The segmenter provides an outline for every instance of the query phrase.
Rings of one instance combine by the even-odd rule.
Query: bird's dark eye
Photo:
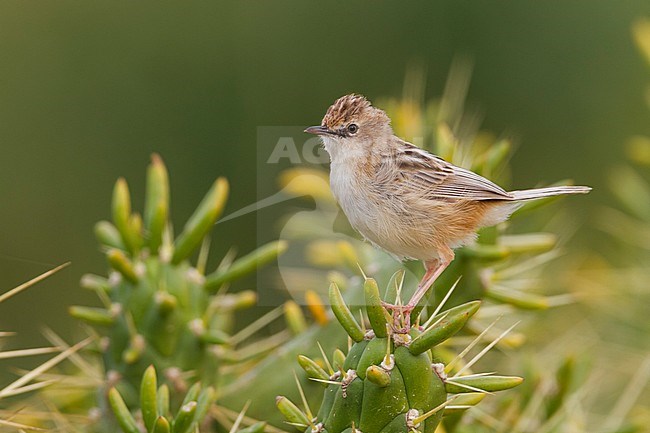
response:
[[[354,134],[358,131],[359,127],[355,124],[353,123],[347,126],[349,127],[347,128],[350,134]]]

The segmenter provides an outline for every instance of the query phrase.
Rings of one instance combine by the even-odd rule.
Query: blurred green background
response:
[[[571,207],[586,216],[585,225],[590,226],[590,212],[608,200],[604,173],[614,162],[623,160],[623,143],[633,134],[650,134],[650,124],[643,94],[649,73],[630,36],[630,25],[636,18],[650,15],[649,1],[522,1],[516,2],[412,1],[404,5],[393,2],[317,2],[276,0],[265,2],[89,2],[73,1],[39,2],[4,1],[0,7],[0,291],[4,291],[62,262],[71,261],[71,267],[0,306],[0,329],[20,331],[23,338],[35,338],[44,324],[67,336],[72,332],[66,309],[69,304],[97,303],[94,296],[79,289],[79,277],[86,272],[106,272],[91,229],[96,220],[109,217],[109,201],[114,180],[121,175],[129,180],[135,202],[141,204],[145,169],[151,152],[160,152],[170,170],[174,221],[184,222],[217,175],[229,177],[232,192],[226,213],[256,201],[256,128],[269,125],[307,125],[318,123],[328,105],[340,95],[354,91],[374,99],[401,94],[405,72],[414,64],[425,68],[428,97],[440,96],[452,60],[460,54],[470,57],[475,65],[468,102],[484,116],[483,129],[516,138],[519,148],[512,162],[514,185],[520,188],[570,177],[596,188],[593,194]],[[244,253],[272,235],[255,233],[256,216],[252,214],[219,226],[215,232],[215,257],[233,243]]]

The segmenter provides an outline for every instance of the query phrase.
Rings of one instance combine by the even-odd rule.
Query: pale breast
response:
[[[352,226],[366,239],[401,260],[407,258],[423,260],[437,257],[438,246],[435,209],[430,208],[424,209],[408,201],[406,196],[386,195],[384,189],[370,176],[350,175],[350,171],[340,164],[332,164],[330,176],[331,189],[339,204]]]
[[[368,199],[367,194],[364,192],[367,188],[364,181],[342,164],[333,164],[331,165],[330,180],[330,184],[332,192],[353,227],[364,235],[370,225],[374,227],[377,210]]]

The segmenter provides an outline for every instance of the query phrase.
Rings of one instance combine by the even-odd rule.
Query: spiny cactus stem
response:
[[[138,225],[136,220],[131,213],[131,202],[128,184],[124,178],[119,178],[114,187],[112,208],[113,216],[113,221],[122,238],[127,250],[134,256],[141,244],[141,236],[138,230]]]
[[[266,264],[275,259],[287,249],[288,245],[286,241],[275,241],[264,245],[252,252],[236,260],[227,268],[217,270],[206,277],[205,287],[208,291],[213,292],[217,290],[224,284],[237,279]]]
[[[475,406],[481,402],[485,398],[486,394],[484,393],[468,393],[464,394],[460,394],[456,396],[455,404],[448,404],[445,408],[445,415],[446,415],[463,411]]]
[[[511,255],[511,251],[503,245],[495,245],[475,243],[467,246],[458,252],[464,257],[470,258],[480,262],[487,262],[502,261]]]
[[[366,378],[371,382],[380,387],[384,388],[388,386],[391,382],[391,377],[388,371],[380,366],[372,365],[367,368],[366,373]]]
[[[228,194],[228,183],[225,178],[218,178],[214,183],[194,213],[188,220],[182,232],[175,241],[174,252],[171,260],[172,264],[177,264],[188,257],[202,241],[214,224],[224,207]]]
[[[172,257],[174,252],[173,229],[172,225],[168,222],[165,227],[163,231],[162,239],[162,243],[159,249],[158,254],[159,258],[162,263],[171,263]]]
[[[337,318],[341,325],[352,339],[356,342],[361,342],[364,338],[364,333],[349,309],[342,296],[341,293],[336,284],[332,283],[329,290],[329,298],[332,310]]]
[[[366,329],[365,321],[364,318],[363,311],[359,310],[358,309],[359,320],[358,324],[359,322],[362,331],[364,335],[364,339],[369,339],[375,336],[373,329],[369,329],[371,330]]]
[[[113,248],[118,248],[116,249],[126,250],[126,247],[123,241],[120,233],[116,227],[111,223],[107,221],[100,221],[94,225],[94,232],[97,239],[101,244]]]
[[[257,301],[257,292],[250,290],[244,290],[236,293],[219,295],[212,297],[211,304],[207,315],[210,317],[219,312],[229,312],[253,306]],[[281,308],[278,308],[278,318],[281,314]],[[249,327],[243,328],[249,332]]]
[[[124,352],[122,357],[124,362],[127,364],[132,364],[136,363],[140,359],[146,348],[147,344],[145,339],[141,334],[137,334],[132,337],[128,348]]]
[[[197,318],[192,320],[188,323],[188,327],[191,332],[198,338],[205,343],[221,345],[228,344],[230,341],[230,336],[226,333],[217,329],[207,329],[204,319]]]
[[[78,306],[70,306],[68,310],[69,314],[73,317],[95,326],[104,326],[108,327],[114,325],[117,314],[112,311],[107,310],[103,308],[99,308]]]
[[[155,367],[151,364],[145,371],[142,378],[140,390],[140,404],[144,423],[148,431],[152,431],[159,413],[157,402],[157,381]]]
[[[166,292],[162,291],[157,291],[154,297],[154,301],[158,308],[159,313],[163,316],[170,314],[178,305],[178,301],[176,297]]]
[[[126,433],[141,433],[136,422],[118,391],[114,387],[109,390],[108,397],[110,404],[121,428]]]
[[[292,401],[287,398],[283,396],[276,396],[276,405],[282,414],[283,414],[290,424],[302,427],[308,427],[311,423],[306,414],[295,405]]]
[[[187,278],[191,281],[198,285],[203,285],[205,282],[205,277],[201,272],[201,271],[196,268],[192,267],[190,267],[187,271]]]
[[[155,421],[153,428],[153,433],[171,433],[171,426],[168,420],[163,416],[158,416]]]
[[[121,275],[128,281],[134,284],[138,282],[138,276],[132,262],[129,260],[123,252],[119,250],[114,249],[107,252],[107,258],[110,265]]]
[[[300,359],[299,363],[315,381],[334,386],[328,386],[318,417],[325,430],[335,433],[358,431],[349,425],[356,419],[364,419],[363,431],[403,431],[406,422],[410,431],[432,431],[440,421],[447,406],[456,401],[456,397],[447,399],[448,393],[489,393],[509,388],[521,384],[521,378],[479,374],[447,379],[444,364],[432,363],[431,348],[458,332],[478,309],[480,302],[473,301],[432,316],[426,329],[410,329],[414,337],[389,327],[386,337],[377,337],[371,329],[363,339],[348,349],[348,355],[335,353],[335,367],[338,371],[326,378],[326,373],[308,358]],[[378,398],[378,405],[383,408],[383,412],[372,411],[367,413],[367,418],[355,411],[366,414],[366,402]],[[460,412],[468,407],[469,402],[478,402],[481,397],[458,400],[464,404],[452,405],[453,411]],[[320,348],[323,358],[328,364],[324,351]],[[311,424],[314,431],[315,419]],[[341,303],[349,311],[347,304]],[[421,426],[427,421],[426,428]],[[310,369],[318,371],[310,373]],[[349,337],[350,345],[353,340]]]
[[[197,260],[196,270],[204,277],[206,271],[206,267],[209,255],[211,240],[209,236],[206,236],[202,241]]]
[[[473,301],[453,308],[442,314],[446,317],[436,320],[435,324],[426,329],[410,343],[409,350],[412,354],[417,355],[448,339],[459,331],[469,319],[480,308],[481,301]]]
[[[333,369],[337,371],[341,369],[345,361],[346,356],[345,355],[341,350],[337,348],[334,352],[333,357],[333,361],[332,363]]]
[[[151,155],[151,163],[147,170],[147,177],[146,194],[144,216],[144,226],[148,236],[148,244],[151,254],[157,255],[162,242],[164,227],[169,215],[169,183],[167,170],[159,155],[155,153]]]
[[[172,425],[172,433],[188,433],[191,431],[191,427],[194,422],[197,405],[197,401],[191,401],[183,405],[182,405],[177,414]]]
[[[159,413],[163,415],[167,415],[170,410],[170,392],[169,388],[167,384],[163,384],[158,388],[157,395],[157,405]]]
[[[298,364],[302,367],[310,378],[318,379],[322,381],[328,381],[330,376],[313,360],[303,355],[298,355]]]
[[[99,294],[110,291],[111,289],[107,279],[98,275],[92,274],[84,274],[81,279],[80,284],[82,288],[91,290]]]
[[[469,391],[482,392],[490,394],[494,392],[510,389],[522,383],[523,379],[519,377],[511,376],[497,376],[489,374],[478,374],[458,377],[451,379],[446,379],[445,384],[448,392],[455,393],[461,393]]]
[[[382,338],[387,336],[387,328],[386,311],[382,306],[378,287],[376,281],[371,278],[366,278],[364,284],[364,291],[366,303],[366,309],[369,321],[374,332],[377,336]]]
[[[550,308],[550,301],[549,297],[523,292],[519,290],[511,290],[507,288],[499,286],[495,284],[490,284],[485,292],[487,298],[491,299],[504,304],[509,304],[521,309],[538,310],[544,310]]]

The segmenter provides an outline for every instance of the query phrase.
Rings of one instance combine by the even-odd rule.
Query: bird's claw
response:
[[[410,317],[413,307],[409,305],[396,305],[381,301],[381,305],[390,313],[393,319],[393,323],[391,325],[392,330],[396,333],[405,334],[409,332],[410,328]]]

